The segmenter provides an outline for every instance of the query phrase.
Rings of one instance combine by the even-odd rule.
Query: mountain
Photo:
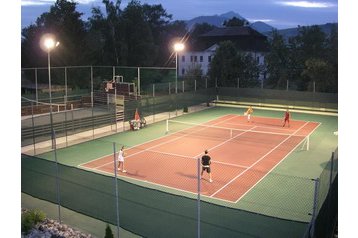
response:
[[[282,35],[285,40],[288,41],[289,38],[297,36],[299,34],[298,27],[296,28],[290,28],[286,29],[278,30],[278,33]],[[323,32],[327,35],[329,35],[331,32],[332,27],[337,27],[338,30],[338,23],[325,23],[327,24],[318,25],[322,32]],[[270,38],[272,34],[272,30],[265,32],[262,33]]]
[[[228,12],[220,15],[206,16],[202,16],[196,17],[186,22],[187,24],[188,29],[192,29],[192,27],[196,24],[209,23],[207,24],[213,25],[217,27],[222,27],[225,20],[228,20],[234,17],[247,21],[245,18],[238,14],[232,11],[230,11]]]
[[[275,28],[263,22],[259,21],[253,23],[252,24],[251,22],[250,27],[257,31],[261,33],[267,32],[271,32]]]

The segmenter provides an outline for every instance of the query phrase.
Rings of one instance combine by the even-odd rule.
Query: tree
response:
[[[46,52],[41,51],[39,45],[41,36],[45,33],[51,33],[55,35],[60,44],[60,50],[57,50],[51,55],[52,65],[81,65],[86,63],[86,58],[83,53],[87,48],[85,43],[86,31],[84,22],[81,19],[82,13],[76,12],[76,7],[77,3],[64,0],[57,0],[53,6],[51,6],[50,11],[42,14],[41,16],[37,18],[36,23],[22,30],[22,55],[25,56],[23,62],[23,67],[28,66],[37,67],[41,65],[44,66],[47,62]]]
[[[236,17],[234,17],[232,18],[224,21],[223,25],[227,27],[242,26],[250,25],[249,24],[249,22],[244,19],[240,19]]]
[[[123,11],[123,19],[125,27],[125,31],[124,32],[127,45],[127,54],[126,56],[128,65],[138,65],[147,66],[151,65],[154,61],[153,57],[156,53],[156,49],[151,29],[149,23],[146,21],[144,13],[143,8],[139,1],[132,0]]]
[[[114,236],[110,226],[109,225],[108,223],[106,226],[105,233],[105,237],[103,238],[114,238]]]
[[[272,38],[269,42],[270,46],[270,52],[266,56],[265,60],[268,76],[267,83],[269,87],[276,88],[281,88],[286,86],[286,80],[289,80],[288,76],[289,50],[285,43],[283,36],[279,34],[277,30],[273,30],[272,34]]]
[[[258,79],[259,73],[259,68],[257,63],[250,53],[246,53],[238,51],[234,44],[230,41],[223,41],[216,50],[215,56],[210,64],[209,74],[212,79],[217,79],[217,85],[220,87],[233,87],[237,86],[237,79],[240,78],[240,87],[250,87],[257,86],[259,83]]]

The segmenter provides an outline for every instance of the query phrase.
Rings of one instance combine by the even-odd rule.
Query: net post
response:
[[[201,189],[201,178],[200,167],[201,163],[200,162],[200,158],[198,158],[197,161],[197,191],[198,189],[197,194],[198,192],[197,197],[197,237],[200,238],[200,229],[201,231],[200,224],[200,220],[201,216],[200,211],[200,203],[201,197],[200,199]]]
[[[233,131],[234,130],[230,129],[230,138],[234,137],[233,136]]]
[[[306,142],[307,146],[306,144],[306,149],[308,152],[309,148],[310,140],[310,136],[307,136],[307,144]]]
[[[166,133],[170,132],[169,131],[169,120],[167,118],[166,123]]]
[[[117,237],[119,238],[119,229],[120,225],[119,220],[119,209],[118,204],[119,206],[118,189],[117,171],[118,165],[117,166],[116,151],[116,144],[117,143],[113,142],[113,151],[114,169],[114,177],[115,189],[116,205],[116,209],[117,227]]]

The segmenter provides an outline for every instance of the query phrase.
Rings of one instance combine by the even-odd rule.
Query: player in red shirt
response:
[[[291,117],[289,110],[287,109],[284,116],[284,121],[283,128],[286,124],[287,121],[288,127],[290,127],[290,123],[289,125],[290,119],[290,115]]]

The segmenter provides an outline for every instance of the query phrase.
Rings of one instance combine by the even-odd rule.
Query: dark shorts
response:
[[[207,173],[210,173],[211,171],[210,166],[203,166],[203,171],[207,171]]]

